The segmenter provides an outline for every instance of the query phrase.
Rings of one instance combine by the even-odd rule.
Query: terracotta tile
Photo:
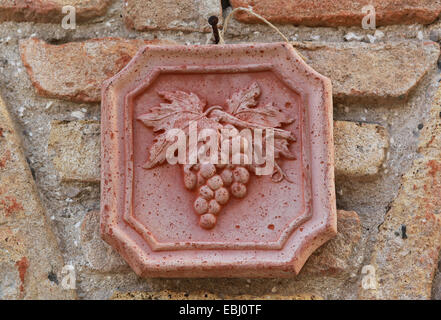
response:
[[[103,85],[102,120],[102,181],[101,218],[103,238],[119,252],[138,275],[145,277],[287,277],[297,274],[310,254],[317,248],[336,234],[336,216],[333,171],[332,107],[330,81],[309,68],[288,44],[274,44],[147,47],[137,55],[130,65]],[[203,191],[184,183],[184,178],[198,171],[194,166],[185,167],[164,163],[165,148],[162,143],[161,133],[155,134],[150,125],[156,130],[187,127],[192,119],[196,119],[198,128],[218,128],[229,123],[239,127],[264,128],[275,127],[276,151],[277,166],[265,176],[248,175],[256,170],[255,163],[248,167],[237,165],[249,174],[234,176],[235,182],[229,187],[228,178],[220,176],[223,166],[217,166],[215,175],[205,166],[200,166],[200,175],[208,179],[203,185],[217,191],[223,188],[231,195],[230,201],[223,202],[215,196],[215,202],[221,205],[220,212],[210,213],[211,207],[203,211]],[[245,188],[246,194],[242,199],[231,199],[239,196],[236,187]],[[308,97],[308,108],[303,103],[305,93]],[[309,112],[310,121],[305,120],[304,112]],[[171,112],[175,108],[185,108],[180,112]]]

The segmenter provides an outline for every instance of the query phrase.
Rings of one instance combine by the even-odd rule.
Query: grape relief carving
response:
[[[213,157],[212,149],[204,148],[204,139],[197,138],[197,154],[192,157],[198,161],[190,161],[191,155],[189,148],[185,147],[188,161],[181,164],[185,189],[198,193],[194,202],[194,212],[199,215],[199,226],[205,229],[212,229],[215,225],[222,208],[226,206],[231,197],[240,199],[245,197],[247,193],[247,185],[252,174],[257,174],[266,163],[267,159],[262,156],[272,151],[273,167],[270,173],[272,181],[276,183],[285,180],[291,182],[279,164],[281,159],[296,160],[295,155],[289,150],[290,144],[295,142],[296,138],[291,131],[281,129],[295,120],[288,117],[283,111],[272,103],[264,105],[259,105],[259,98],[262,90],[256,82],[247,87],[234,93],[226,102],[226,108],[219,106],[208,106],[195,94],[181,91],[169,92],[157,92],[164,102],[137,118],[146,126],[153,129],[155,136],[153,143],[150,147],[148,158],[143,167],[147,169],[152,169],[165,163],[170,154],[166,151],[176,143],[175,139],[170,139],[168,132],[177,129],[184,133],[184,139],[187,147],[192,128],[200,132],[207,128],[215,133],[209,137],[219,152]],[[253,131],[264,133],[272,132],[271,144],[263,137],[259,146],[251,135],[243,134]],[[200,161],[201,154],[212,161]]]

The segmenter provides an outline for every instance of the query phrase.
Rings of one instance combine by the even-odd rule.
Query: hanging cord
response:
[[[242,7],[237,7],[230,12],[226,18],[224,22],[222,31],[219,33],[220,39],[219,44],[225,44],[224,37],[224,35],[227,29],[228,25],[229,22],[234,13],[238,11],[245,11],[261,20],[276,31],[285,41],[289,43],[290,42],[288,38],[275,26],[266,19],[260,15],[254,12],[253,10]]]
[[[225,44],[225,34],[227,30],[229,22],[234,14],[236,12],[240,11],[244,11],[256,17],[265,23],[274,30],[282,37],[284,41],[290,44],[292,44],[288,38],[274,25],[265,18],[262,16],[256,13],[251,9],[246,8],[242,7],[237,7],[231,11],[225,19],[224,22],[222,30],[219,33],[219,39],[218,43],[222,45],[223,44]],[[296,50],[297,54],[304,60],[306,61],[306,59],[301,53]]]

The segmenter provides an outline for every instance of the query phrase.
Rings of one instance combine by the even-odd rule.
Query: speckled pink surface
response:
[[[283,43],[267,44],[214,45],[202,46],[148,46],[140,50],[131,62],[118,74],[104,83],[102,93],[102,133],[101,228],[103,238],[119,252],[138,275],[145,277],[289,277],[297,274],[313,251],[336,234],[332,116],[332,96],[330,80],[317,73],[303,62],[291,46]],[[135,119],[162,102],[157,91],[177,91],[192,92],[206,100],[207,105],[224,106],[227,99],[239,88],[248,86],[254,82],[258,83],[262,91],[260,99],[263,103],[276,103],[287,116],[296,120],[286,128],[294,134],[298,140],[290,147],[297,156],[296,160],[283,162],[284,170],[293,182],[273,183],[270,176],[252,176],[248,186],[248,195],[243,199],[232,199],[223,210],[215,228],[207,231],[198,225],[198,218],[193,211],[194,192],[184,189],[180,166],[166,164],[147,171],[143,166],[154,138],[154,132]]]

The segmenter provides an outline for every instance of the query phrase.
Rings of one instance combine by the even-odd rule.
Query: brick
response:
[[[427,0],[362,0],[358,1],[346,0],[323,0],[318,2],[314,0],[300,0],[296,1],[288,0],[231,0],[231,4],[234,8],[239,7],[251,7],[253,11],[261,15],[272,22],[311,26],[361,26],[362,20],[365,15],[361,9],[367,5],[374,5],[376,12],[376,22],[377,26],[397,24],[412,24],[416,23],[429,24],[436,20],[441,11],[441,5],[440,1]],[[239,12],[235,18],[245,22],[260,22],[258,19],[244,12]]]
[[[375,100],[403,100],[407,98],[410,91],[417,86],[420,81],[428,71],[435,67],[440,53],[439,45],[433,42],[424,43],[407,41],[387,44],[364,44],[358,43],[336,44],[309,44],[296,46],[302,54],[307,58],[307,62],[318,72],[332,79],[334,98],[344,100],[344,99],[357,100],[363,99],[371,103]]]
[[[74,181],[76,180],[88,182],[99,182],[100,178],[100,124],[95,121],[53,121],[49,139],[49,150],[54,152],[55,156],[53,162],[56,169],[60,174],[62,181]]]
[[[315,69],[332,80],[334,98],[341,100],[358,100],[363,99],[371,103],[375,100],[403,100],[407,98],[410,91],[416,87],[427,72],[436,65],[440,53],[438,44],[430,42],[424,44],[409,41],[389,44],[313,44],[295,45],[298,50],[307,58],[307,62]],[[23,62],[38,93],[43,96],[83,102],[100,102],[100,90],[102,81],[114,75],[124,67],[140,47],[150,42],[139,40],[127,40],[106,38],[58,45],[51,45],[36,39],[25,40],[21,42],[21,53]],[[152,42],[152,44],[166,45],[175,43],[165,40]]]
[[[376,176],[380,171],[386,159],[387,152],[389,145],[389,138],[386,129],[376,124],[360,123],[345,121],[334,121],[334,128],[335,158],[335,174],[337,178],[357,177],[362,178],[367,178]]]
[[[110,246],[101,239],[100,232],[100,215],[99,211],[92,211],[87,213],[82,222],[80,235],[81,239],[81,248],[86,259],[87,265],[92,270],[105,273],[110,272],[116,272],[129,271],[130,269],[126,262],[121,258],[117,252],[113,250]]]
[[[333,276],[338,275],[348,270],[351,265],[350,261],[353,254],[354,249],[361,239],[361,226],[359,218],[356,212],[339,210],[337,213],[337,223],[338,233],[336,237],[326,243],[315,252],[311,256],[303,268],[300,274],[313,275],[320,275]]]
[[[29,22],[57,23],[61,24],[63,17],[67,15],[62,12],[63,5],[64,6],[70,5],[76,7],[76,21],[80,22],[104,15],[111,1],[109,0],[35,0],[31,1],[27,0],[0,0],[0,22],[6,21]]]
[[[48,275],[52,273],[58,280],[62,278],[61,271],[64,264],[61,254],[57,246],[57,240],[46,221],[44,209],[40,201],[34,181],[22,149],[20,140],[4,103],[0,97],[0,149],[4,156],[0,170],[0,267],[2,271],[0,275],[0,299],[71,299],[76,297],[75,292],[71,290],[64,290],[59,283],[49,280]]]
[[[207,0],[203,1],[197,0],[182,0],[178,1],[172,0],[151,0],[147,1],[129,0],[125,0],[124,13],[123,13],[125,22],[128,27],[138,30],[171,30],[194,31],[208,32],[212,29],[208,22],[209,16],[216,16],[222,19],[222,8],[220,0]]]
[[[53,121],[49,141],[49,150],[55,153],[53,163],[63,181],[100,182],[100,125],[98,121],[76,121]],[[384,128],[375,124],[362,124],[345,121],[334,121],[335,159],[335,170],[337,178],[343,178],[347,177],[364,179],[376,177],[385,160],[388,146],[388,134]]]
[[[315,294],[307,293],[291,295],[268,294],[263,296],[243,295],[233,295],[221,296],[217,294],[199,291],[195,292],[180,292],[168,290],[162,290],[164,291],[152,292],[115,292],[110,299],[113,300],[323,300],[323,298]]]
[[[431,111],[431,117],[420,136],[420,151],[421,157],[414,161],[410,170],[402,178],[401,185],[398,195],[391,205],[380,228],[370,262],[376,269],[377,289],[364,290],[360,287],[360,297],[366,299],[431,299],[432,283],[438,264],[439,252],[441,248],[441,193],[441,163],[440,159],[441,149],[434,139],[439,123],[439,115],[441,111],[441,89],[438,89]]]
[[[27,70],[33,84],[39,94],[46,97],[58,98],[81,102],[99,102],[101,98],[101,83],[119,72],[131,59],[141,47],[147,44],[164,45],[174,43],[170,41],[160,40],[149,41],[139,40],[127,40],[115,38],[108,38],[96,39],[59,45],[50,45],[41,40],[32,38],[20,42],[20,50],[23,63]]]

